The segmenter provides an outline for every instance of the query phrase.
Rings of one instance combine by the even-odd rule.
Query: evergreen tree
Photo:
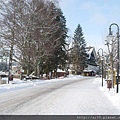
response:
[[[82,29],[80,25],[79,23],[74,33],[73,41],[71,53],[72,57],[73,70],[74,69],[76,73],[79,73],[80,72],[81,74],[86,66],[86,62],[85,62],[87,57],[85,56],[87,55],[86,52],[85,47],[86,49],[86,44],[83,34]]]
[[[58,16],[56,18],[54,22],[57,24],[59,24],[59,29],[57,30],[56,31],[54,34],[53,38],[50,39],[54,39],[58,38],[56,42],[55,41],[54,46],[56,46],[55,50],[52,56],[48,59],[47,63],[48,63],[46,67],[47,67],[47,71],[49,72],[54,70],[56,73],[57,68],[64,69],[66,64],[67,57],[66,48],[66,43],[67,45],[66,41],[66,37],[68,37],[67,34],[68,29],[66,27],[66,21],[65,17],[62,12],[61,9],[57,8],[56,10],[58,14]]]

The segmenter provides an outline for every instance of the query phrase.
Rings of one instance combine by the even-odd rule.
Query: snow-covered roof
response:
[[[70,69],[68,69],[68,71],[73,71]]]
[[[93,47],[88,47],[87,46],[86,51],[88,55],[88,59],[90,59],[92,54],[92,51],[96,60],[97,57],[96,56],[95,48]]]
[[[93,48],[90,48],[88,52],[88,54],[91,54],[93,50]]]
[[[8,73],[0,71],[0,75],[8,75]]]
[[[88,59],[92,58],[91,57],[91,53],[92,55],[93,48],[91,48],[91,50],[90,48],[88,52],[87,52],[89,56]]]
[[[93,72],[91,71],[95,72],[97,71],[91,70],[83,70],[83,72]]]
[[[57,72],[66,72],[60,69],[57,69]]]

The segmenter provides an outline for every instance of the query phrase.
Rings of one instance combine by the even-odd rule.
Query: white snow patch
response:
[[[15,91],[21,89],[25,89],[29,87],[36,87],[37,85],[48,84],[54,82],[60,82],[64,80],[73,80],[74,78],[78,78],[78,79],[83,76],[77,75],[71,75],[65,78],[63,77],[54,79],[46,80],[42,80],[38,79],[34,80],[27,80],[27,81],[14,78],[13,81],[9,81],[9,84],[0,84],[0,93],[8,92],[13,91]],[[6,80],[6,82],[8,82],[8,78],[2,78],[2,80]]]
[[[105,79],[104,79],[103,83],[104,83],[102,88],[102,78],[95,78],[93,84],[97,84],[100,85],[101,84],[101,86],[99,86],[99,89],[103,92],[103,94],[105,94],[108,97],[112,104],[113,104],[113,106],[115,106],[120,111],[120,88],[119,88],[119,93],[116,93],[117,86],[115,85],[114,88],[112,88],[109,90],[109,88],[107,88],[107,81],[105,81]],[[120,87],[120,86],[119,87]]]

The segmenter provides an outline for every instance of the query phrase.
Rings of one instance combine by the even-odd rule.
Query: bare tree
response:
[[[117,43],[116,36],[115,36],[109,41],[110,40],[105,40],[106,42],[106,44],[108,48],[108,52],[107,57],[108,55],[107,64],[109,67],[110,71],[110,75],[108,76],[110,80],[111,78],[113,81],[113,89],[114,87],[114,68],[116,68],[116,62],[117,58],[116,60],[117,56],[116,52],[117,54],[117,48],[116,50]]]
[[[1,14],[3,18],[0,20],[1,25],[1,29],[0,36],[3,40],[3,43],[10,48],[9,65],[9,69],[8,82],[9,84],[9,78],[11,73],[12,67],[12,65],[13,51],[15,44],[15,35],[16,19],[16,13],[17,15],[16,10],[16,4],[15,0],[11,1],[5,2],[1,0],[0,7],[1,5]],[[7,5],[10,4],[9,6]]]
[[[35,71],[35,72],[39,77],[40,69],[40,64],[47,63],[47,60],[51,57],[52,57],[55,51],[59,46],[63,46],[64,42],[62,43],[63,39],[65,39],[65,35],[67,31],[66,29],[62,29],[61,31],[61,27],[64,23],[60,17],[60,13],[61,15],[59,8],[53,2],[44,0],[30,0],[32,1],[26,0],[9,0],[8,2],[4,2],[4,0],[1,0],[1,14],[3,18],[3,19],[0,20],[1,26],[1,30],[0,35],[2,38],[6,46],[10,47],[10,62],[9,66],[11,67],[12,60],[16,61],[17,62],[22,66],[27,69],[27,74],[29,75],[31,71]],[[13,59],[13,52],[15,48],[17,50],[17,54],[14,55],[15,59]]]

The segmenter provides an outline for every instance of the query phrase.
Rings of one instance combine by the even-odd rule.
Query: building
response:
[[[94,47],[86,47],[87,58],[86,63],[87,67],[83,70],[83,75],[87,76],[89,76],[87,75],[92,76],[99,72],[99,68],[97,60],[97,55]],[[68,53],[69,58],[69,62],[67,64],[67,68],[69,68],[70,69],[72,74],[75,74],[74,66],[73,65],[71,59],[72,61],[72,55],[70,51],[73,49],[71,48]]]
[[[98,71],[99,73],[99,67],[97,61],[97,55],[94,47],[86,47],[87,56],[87,60],[86,61],[87,67],[83,70],[83,74],[86,76],[94,76]]]

